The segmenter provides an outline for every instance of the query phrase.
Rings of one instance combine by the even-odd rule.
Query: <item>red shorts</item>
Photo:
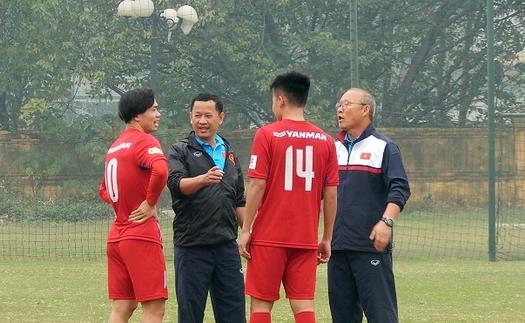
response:
[[[279,293],[281,282],[282,282],[288,299],[296,299],[313,300],[315,292],[317,261],[318,250],[274,247],[255,245],[251,245],[249,250],[252,258],[247,261],[245,293],[256,298],[268,301],[276,301],[280,298]]]
[[[162,247],[160,244],[152,242],[140,240],[125,240],[107,244],[108,271],[108,284],[109,298],[115,300],[134,300],[141,302],[168,298],[166,265]]]

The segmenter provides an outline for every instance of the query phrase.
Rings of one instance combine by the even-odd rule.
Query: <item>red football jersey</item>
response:
[[[331,136],[307,121],[295,121],[287,119],[264,126],[257,131],[253,141],[251,158],[247,177],[267,180],[266,189],[252,228],[251,243],[260,245],[312,249],[318,249],[318,228],[323,186],[334,186],[339,184],[337,160],[334,142]]]
[[[156,218],[151,218],[142,223],[129,222],[129,217],[132,211],[138,208],[146,198],[151,172],[151,164],[160,159],[166,160],[158,140],[153,136],[134,129],[127,129],[121,135],[110,147],[106,157],[104,178],[101,189],[101,194],[109,198],[116,214],[116,218],[109,231],[108,242],[115,242],[127,239],[136,239],[162,243],[162,236],[159,224]]]

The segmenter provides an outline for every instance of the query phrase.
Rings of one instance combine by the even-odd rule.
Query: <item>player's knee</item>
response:
[[[293,313],[295,314],[303,312],[314,312],[314,301],[312,300],[294,299],[290,299],[289,301]]]
[[[114,322],[126,321],[131,317],[138,304],[134,302],[116,302],[113,304],[111,316],[110,322],[116,321]]]
[[[157,300],[153,301],[143,302],[142,305],[143,314],[146,316],[154,318],[162,318],[165,314],[165,304],[164,300]]]
[[[123,313],[120,313],[114,310],[112,310],[110,314],[110,317],[108,323],[124,322],[128,322],[129,318],[130,320],[131,315],[127,315]]]

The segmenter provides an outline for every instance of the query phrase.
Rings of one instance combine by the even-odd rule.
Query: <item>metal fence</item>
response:
[[[437,129],[379,129],[392,137],[398,144],[402,152],[413,193],[405,210],[395,223],[395,257],[413,258],[458,259],[488,259],[490,223],[489,219],[487,157],[487,144],[486,129]],[[13,196],[4,195],[1,204],[4,208],[0,214],[0,259],[101,259],[105,257],[105,243],[107,232],[113,218],[113,209],[98,200],[95,185],[84,199],[80,197],[65,204],[51,199],[17,199],[8,203]],[[525,157],[525,132],[520,125],[499,128],[496,143],[496,197],[496,221],[493,228],[496,233],[496,260],[525,260]],[[159,216],[164,239],[165,254],[169,260],[172,256],[172,234],[171,224],[174,214],[171,208],[169,194],[166,189],[159,202]],[[241,163],[246,165],[253,131],[241,135],[232,133],[225,134],[232,142],[241,158]],[[86,181],[97,184],[101,178],[97,175]],[[11,187],[18,185],[12,178]],[[56,186],[58,182],[55,178],[52,182]],[[75,150],[64,149],[70,153]]]

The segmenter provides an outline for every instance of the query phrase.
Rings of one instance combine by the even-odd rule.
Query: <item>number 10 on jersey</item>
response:
[[[293,188],[293,184],[294,174],[301,178],[305,178],[305,184],[304,191],[311,191],[312,187],[312,182],[315,174],[313,170],[313,146],[306,146],[304,150],[302,149],[294,149],[291,145],[286,149],[285,164],[285,174],[284,187],[285,191],[291,191]]]

